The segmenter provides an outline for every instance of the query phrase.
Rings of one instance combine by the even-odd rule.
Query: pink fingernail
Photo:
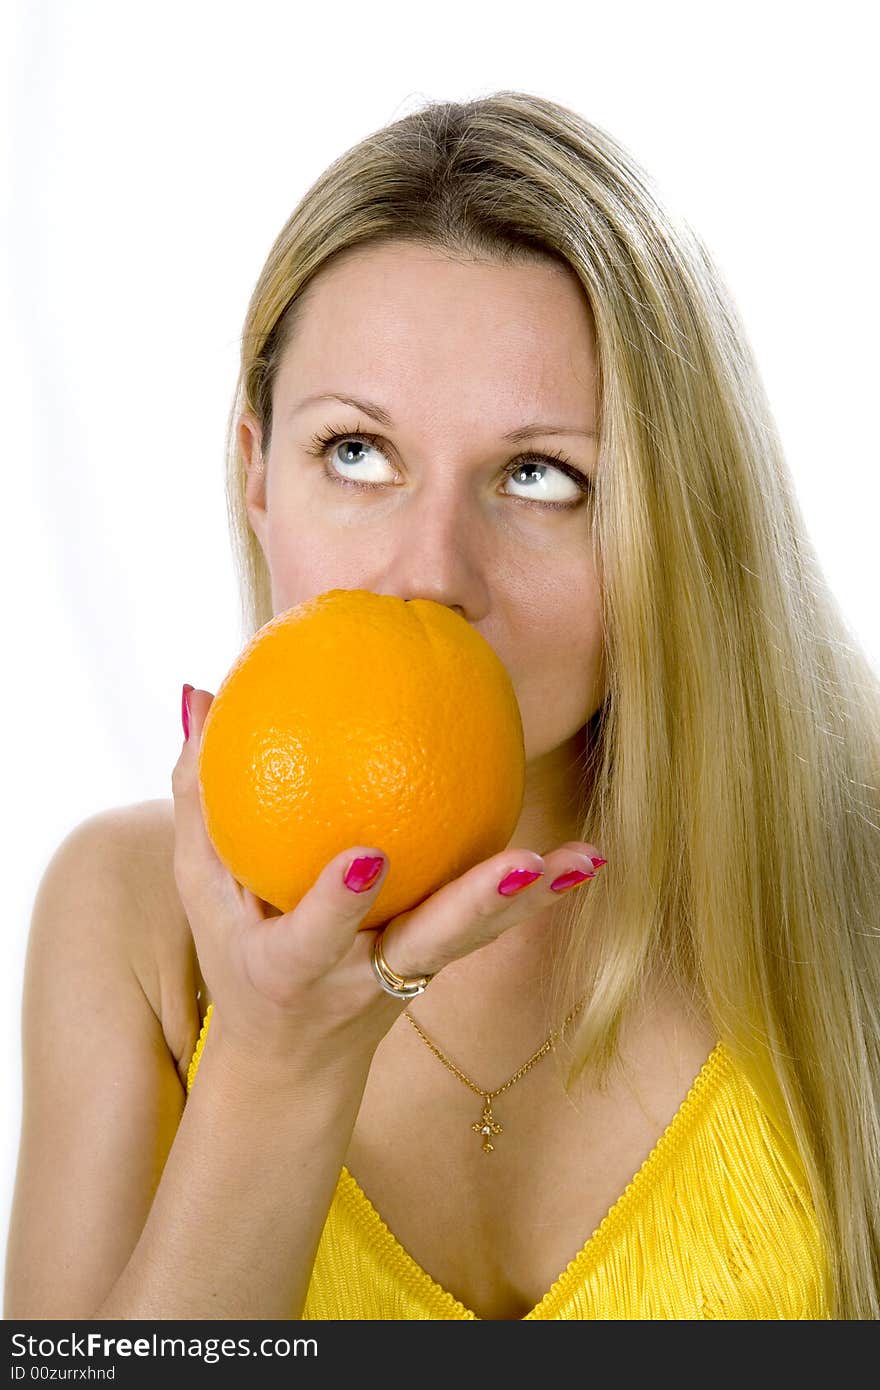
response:
[[[543,875],[541,872],[530,871],[522,869],[512,871],[506,875],[498,885],[498,892],[506,896],[510,896],[524,889]]]
[[[363,892],[371,888],[380,875],[385,861],[382,856],[362,856],[354,859],[347,869],[344,878],[345,885],[354,892]]]
[[[189,740],[190,730],[190,722],[189,695],[194,689],[193,685],[183,684],[182,690],[181,709],[181,714],[183,727],[186,740]]]
[[[606,864],[607,860],[603,858],[590,856],[591,861],[595,868],[598,868]]]
[[[550,884],[551,891],[561,892],[595,876],[595,872],[590,873],[573,869],[562,874]]]

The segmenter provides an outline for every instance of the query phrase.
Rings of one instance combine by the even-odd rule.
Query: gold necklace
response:
[[[436,1057],[454,1074],[472,1090],[483,1099],[484,1103],[479,1121],[472,1123],[471,1128],[482,1137],[482,1151],[488,1154],[495,1149],[491,1139],[503,1132],[503,1126],[495,1119],[492,1109],[492,1100],[504,1092],[531,1069],[544,1055],[553,1048],[558,1038],[586,1001],[585,995],[568,1015],[558,1030],[554,1031],[533,1055],[505,1084],[493,1091],[484,1091],[465,1075],[431,1040],[406,1009],[405,1015],[416,1031]]]

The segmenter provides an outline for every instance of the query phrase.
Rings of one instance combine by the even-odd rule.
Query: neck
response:
[[[549,992],[552,961],[562,949],[559,908],[553,901],[547,907],[509,929],[486,946],[446,965],[434,978],[425,992],[410,1003],[407,1011],[441,1049],[464,1070],[475,1058],[488,1087],[513,1059],[517,1067],[559,1027],[563,1020],[552,1015]],[[523,808],[508,846],[547,854],[569,841],[580,841],[586,730],[584,725],[570,740],[527,763]],[[421,1046],[406,1018],[391,1029],[398,1037],[404,1029]]]
[[[551,1016],[549,998],[549,967],[558,933],[552,908],[512,928],[490,944],[447,965],[433,979],[425,992],[410,1003],[406,1011],[420,1026],[433,1042],[480,1087],[491,1089],[502,1084],[564,1021]],[[404,1017],[397,1021],[388,1036],[415,1032]],[[413,1036],[410,1045],[424,1047],[422,1041]]]
[[[527,762],[522,810],[508,846],[529,849],[541,854],[548,853],[568,841],[581,839],[584,798],[584,768],[587,744],[587,728],[583,725],[572,737],[562,744]]]

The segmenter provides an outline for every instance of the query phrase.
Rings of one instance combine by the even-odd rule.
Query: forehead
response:
[[[280,370],[277,386],[284,396],[339,390],[387,401],[412,393],[424,401],[441,395],[447,411],[451,390],[462,404],[470,394],[484,403],[487,395],[555,407],[562,412],[582,411],[595,389],[595,342],[592,316],[586,294],[572,269],[548,260],[507,265],[456,260],[428,247],[397,243],[346,252],[315,277],[305,292],[300,316]]]

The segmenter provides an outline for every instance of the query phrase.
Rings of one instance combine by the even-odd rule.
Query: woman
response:
[[[433,105],[374,134],[336,161],[303,198],[272,248],[246,313],[239,389],[229,424],[228,495],[242,583],[245,636],[302,599],[338,586],[430,599],[452,606],[491,641],[509,669],[522,711],[528,769],[523,815],[508,848],[377,932],[357,930],[386,871],[382,845],[347,847],[287,916],[242,889],[215,859],[199,810],[196,758],[211,693],[185,687],[183,744],[166,802],[113,810],[76,827],[46,870],[34,911],[24,1010],[26,1104],[7,1272],[7,1316],[138,1318],[875,1318],[878,1314],[878,976],[880,688],[820,574],[743,328],[719,274],[692,229],[670,215],[646,174],[610,135],[547,99],[505,91],[480,101]]]

